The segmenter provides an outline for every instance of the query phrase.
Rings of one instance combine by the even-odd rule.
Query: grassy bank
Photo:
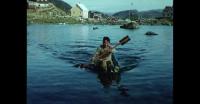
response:
[[[49,4],[51,5],[47,8],[41,8],[31,9],[27,9],[27,24],[34,23],[44,24],[45,23],[73,23],[71,24],[75,23],[79,23],[79,21],[74,18],[70,17],[69,14],[71,13],[67,12],[66,12],[62,10],[61,10],[53,5],[54,4]]]

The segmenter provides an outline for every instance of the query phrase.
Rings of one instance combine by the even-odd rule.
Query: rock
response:
[[[131,23],[124,24],[120,26],[120,28],[129,29],[135,29],[139,28],[137,23],[135,22],[129,22]]]
[[[94,30],[98,29],[98,27],[93,27],[93,31]]]
[[[146,35],[159,35],[157,33],[150,31],[149,31],[144,34]]]

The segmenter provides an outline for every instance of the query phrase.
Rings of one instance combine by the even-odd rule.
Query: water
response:
[[[132,30],[120,29],[119,26],[105,25],[96,25],[99,29],[93,30],[94,25],[40,25],[37,24],[33,25],[29,25],[27,32],[27,100],[28,104],[134,104],[172,104],[173,78],[173,26],[140,26],[140,29]],[[135,67],[117,76],[119,85],[120,85],[129,90],[123,95],[123,91],[118,89],[116,80],[107,81],[106,83],[108,87],[103,86],[104,82],[100,79],[98,74],[78,68],[73,66],[77,63],[88,63],[90,58],[102,41],[103,36],[109,36],[113,45],[124,36],[128,34],[131,39],[127,44],[118,47],[115,54],[121,66],[138,65]],[[143,35],[148,31],[152,31],[157,33],[160,35],[150,36]]]

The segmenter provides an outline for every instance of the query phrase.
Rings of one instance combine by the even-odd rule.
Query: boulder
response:
[[[98,29],[98,27],[93,27],[93,31],[94,30]]]
[[[150,31],[149,31],[144,34],[146,35],[159,35],[157,33]]]
[[[125,24],[121,25],[120,28],[127,29],[135,29],[139,28],[137,23],[132,21],[132,22]]]

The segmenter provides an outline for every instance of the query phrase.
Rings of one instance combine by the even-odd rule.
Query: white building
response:
[[[76,17],[88,18],[88,14],[89,10],[85,7],[86,6],[80,3],[77,3],[74,8],[73,6],[71,9],[71,16]]]
[[[37,2],[27,0],[29,1],[27,1],[28,5],[28,8],[45,8],[50,6],[48,0],[37,0]]]

